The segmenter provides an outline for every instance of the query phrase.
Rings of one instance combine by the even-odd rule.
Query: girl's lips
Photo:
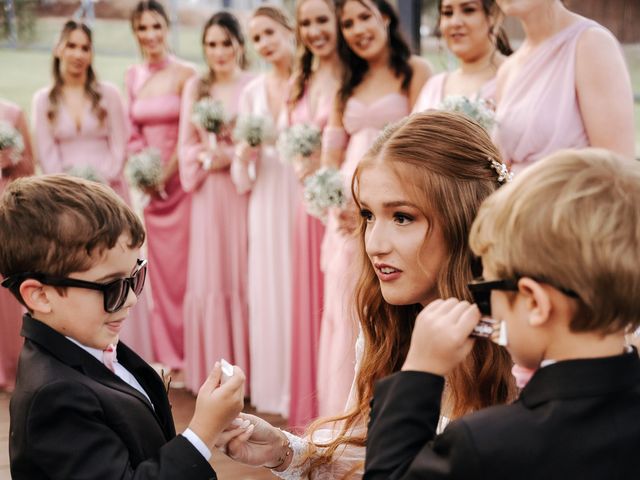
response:
[[[377,275],[380,280],[386,282],[395,280],[400,277],[403,272],[397,268],[384,264],[375,264],[374,266]]]
[[[107,322],[106,325],[108,329],[115,333],[119,333],[123,325],[124,320],[119,320],[117,321]]]

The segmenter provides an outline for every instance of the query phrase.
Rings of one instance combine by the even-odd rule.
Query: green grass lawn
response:
[[[60,18],[40,18],[37,25],[36,36],[33,43],[39,47],[35,49],[14,49],[0,48],[0,97],[12,100],[22,106],[25,111],[29,113],[31,97],[35,91],[50,82],[51,56],[50,50],[55,42],[64,19]],[[141,60],[127,21],[118,20],[97,20],[94,26],[94,39],[96,54],[94,64],[99,78],[113,83],[122,88],[125,70],[130,65]],[[190,60],[202,68],[200,38],[200,29],[196,27],[182,26],[172,32],[172,40],[180,57]],[[640,44],[624,46],[624,51],[631,73],[634,92],[640,95]],[[434,50],[425,53],[436,71],[446,69],[446,55]],[[635,104],[636,138],[636,152],[640,157],[640,103]],[[255,59],[255,53],[250,51],[248,57]]]

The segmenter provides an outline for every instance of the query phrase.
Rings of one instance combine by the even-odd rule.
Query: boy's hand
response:
[[[451,298],[446,300],[436,300],[423,309],[416,320],[409,351],[402,370],[422,371],[443,376],[447,374],[456,366],[465,359],[473,347],[474,341],[469,335],[482,316],[476,306],[467,302]]]
[[[241,369],[234,367],[234,375],[221,386],[220,383],[222,374],[220,365],[217,361],[211,373],[200,389],[196,401],[195,411],[189,427],[210,448],[214,446],[220,434],[229,423],[240,413],[244,405],[244,390],[245,376]]]

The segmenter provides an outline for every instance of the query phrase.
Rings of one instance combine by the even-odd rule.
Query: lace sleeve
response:
[[[314,431],[313,445],[308,437],[302,438],[287,432],[284,432],[289,440],[293,453],[290,466],[282,472],[271,471],[273,474],[285,480],[297,480],[301,479],[316,480],[329,480],[338,479],[350,474],[355,478],[361,477],[364,472],[365,448],[352,445],[347,445],[336,451],[335,455],[332,461],[317,468],[308,476],[307,472],[310,461],[321,452],[323,448],[315,446],[329,443],[340,433],[340,429],[338,425],[334,428],[327,428]],[[364,339],[361,329],[356,344],[356,362],[355,369],[356,373],[346,406],[347,411],[356,403],[356,388],[355,379],[359,371],[364,348]],[[367,428],[363,425],[354,428],[350,434],[356,436],[362,436]]]

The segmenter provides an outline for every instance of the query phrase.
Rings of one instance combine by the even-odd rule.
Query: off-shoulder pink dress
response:
[[[110,185],[125,201],[129,200],[128,188],[123,177],[123,173],[128,135],[127,120],[121,95],[115,86],[106,82],[99,82],[98,90],[102,96],[101,105],[106,111],[106,118],[101,122],[93,110],[90,102],[86,102],[84,113],[78,126],[63,101],[58,103],[57,114],[53,123],[47,118],[50,106],[49,95],[51,87],[42,88],[35,93],[32,102],[32,119],[34,130],[34,144],[40,164],[44,173],[63,173],[73,167],[86,166],[92,167],[102,181]]]
[[[325,229],[321,221],[307,214],[303,198],[303,184],[299,183],[293,247],[292,343],[291,368],[291,396],[289,422],[290,427],[304,427],[318,416],[317,387],[318,352],[323,303],[324,278],[320,264],[321,248]],[[316,127],[322,130],[327,124],[333,98],[320,98],[314,113],[307,92],[303,95],[289,115],[289,125],[305,123]]]
[[[23,308],[13,295],[6,289],[0,286],[0,390],[6,389],[12,390],[15,384],[17,363],[19,355],[23,342],[20,332],[22,321]],[[34,168],[30,148],[25,148],[24,153],[16,165],[2,170],[2,175],[0,179],[0,196],[8,183],[15,178],[33,174]],[[16,129],[19,122],[26,126],[23,112],[18,105],[0,99],[0,122],[5,122]],[[24,142],[29,142],[28,137]]]
[[[356,234],[348,236],[338,231],[337,216],[330,215],[328,221],[322,249],[322,263],[325,276],[324,307],[321,329],[318,369],[319,412],[321,416],[343,414],[354,376],[355,353],[354,349],[358,330],[357,314],[355,310],[355,289],[359,273],[359,264],[358,241]],[[388,124],[397,121],[409,114],[408,97],[399,93],[394,93],[383,96],[370,104],[365,104],[353,97],[348,99],[343,116],[343,123],[346,133],[350,136],[343,164],[340,169],[345,181],[345,191],[350,193],[351,181],[357,165],[381,131]]]
[[[232,166],[232,177],[240,193],[251,189],[248,230],[249,236],[249,309],[251,372],[251,402],[259,411],[275,413],[288,417],[289,405],[289,388],[291,353],[291,330],[293,229],[296,209],[298,204],[298,185],[292,168],[281,161],[274,144],[262,145],[255,167],[255,180],[251,174],[251,168],[245,168],[236,158]],[[267,97],[266,75],[262,74],[251,81],[244,89],[240,99],[239,114],[251,114],[271,118]],[[280,131],[285,123],[284,114],[273,122]]]
[[[156,359],[164,365],[175,370],[181,370],[184,363],[183,304],[186,288],[186,276],[188,257],[191,203],[191,196],[182,189],[178,171],[165,184],[166,198],[154,195],[144,210],[144,218],[147,234],[149,269],[148,277],[153,301],[151,323],[151,338]],[[128,145],[129,156],[149,147],[157,149],[161,154],[163,163],[168,163],[176,151],[178,136],[181,97],[176,94],[156,96],[139,97],[138,92],[157,71],[178,60],[171,58],[166,62],[157,65],[143,64],[131,66],[126,75],[126,84],[129,100],[129,116],[132,130]]]
[[[560,149],[567,148],[583,148],[589,146],[589,141],[581,114],[577,96],[575,72],[577,43],[581,33],[590,28],[604,28],[594,21],[587,19],[580,19],[536,47],[518,73],[498,94],[498,102],[496,114],[496,126],[493,134],[494,140],[500,149],[505,161],[511,164],[511,169],[516,174],[536,161]]]
[[[444,89],[448,74],[448,72],[442,72],[431,77],[422,88],[416,101],[413,108],[412,113],[422,112],[429,109],[438,109],[441,103],[445,99]],[[494,101],[495,99],[496,84],[495,77],[483,85],[481,89],[476,94],[473,99],[478,98]]]
[[[191,224],[187,286],[184,304],[185,334],[185,361],[184,370],[186,387],[192,391],[197,392],[216,362],[222,358],[242,368],[250,379],[247,280],[247,219],[249,195],[237,193],[228,168],[217,170],[205,170],[198,156],[207,151],[208,134],[191,120],[200,77],[196,76],[188,81],[183,91],[179,143],[180,176],[184,190],[192,193]],[[212,98],[225,102],[225,114],[232,119],[236,117],[240,92],[253,76],[244,72],[236,82],[234,95],[227,99],[219,98],[213,85]],[[227,134],[218,139],[218,149],[232,159],[235,146]]]

